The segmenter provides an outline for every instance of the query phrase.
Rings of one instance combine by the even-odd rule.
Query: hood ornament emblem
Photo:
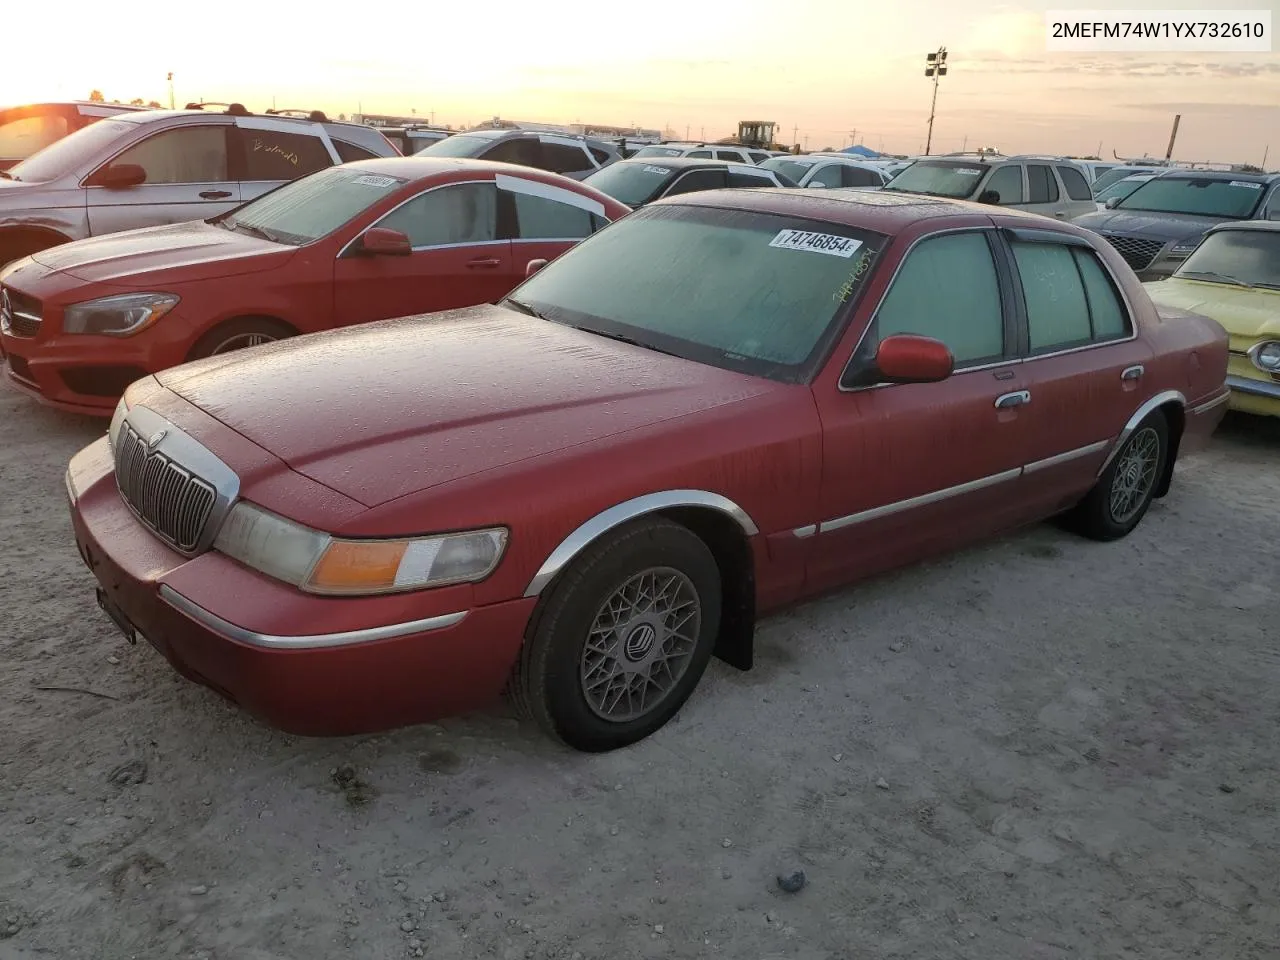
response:
[[[164,438],[167,434],[167,430],[161,429],[149,437],[147,441],[147,445],[149,449],[154,449]]]

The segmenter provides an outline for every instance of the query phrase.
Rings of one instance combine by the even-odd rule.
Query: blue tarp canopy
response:
[[[880,153],[862,145],[853,145],[841,151],[843,153],[868,158],[876,158],[880,157]]]

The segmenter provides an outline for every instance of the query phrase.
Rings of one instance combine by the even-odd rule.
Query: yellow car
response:
[[[1167,280],[1147,282],[1143,285],[1156,304],[1196,312],[1215,319],[1231,335],[1227,382],[1231,391],[1230,408],[1250,413],[1280,417],[1280,221],[1245,221],[1224,224],[1210,230],[1196,249]]]

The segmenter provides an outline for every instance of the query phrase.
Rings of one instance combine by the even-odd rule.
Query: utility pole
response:
[[[1264,150],[1264,153],[1260,167],[1265,171],[1267,158],[1269,151],[1269,143]]]
[[[798,143],[798,125],[793,125],[793,133],[792,144]]]
[[[1165,160],[1170,160],[1173,150],[1180,121],[1181,114],[1175,115],[1175,117],[1170,139],[1167,150]]]
[[[1101,155],[1102,142],[1100,140],[1094,155],[1100,159]]]
[[[962,142],[962,153],[966,151],[967,145],[967,135],[965,135]]]
[[[700,128],[700,139],[705,142],[705,126]]]
[[[947,73],[946,61],[947,51],[945,46],[941,46],[936,52],[927,54],[925,76],[933,79],[933,89],[931,109],[928,126],[928,137],[924,152],[926,156],[930,154],[933,124],[936,112],[936,103],[939,79]]]
[[[809,148],[809,134],[804,139],[804,147],[807,152]]]
[[[167,73],[167,78],[169,90],[169,103],[170,109],[175,109],[175,102],[173,80],[174,75],[172,71]]]
[[[690,136],[690,125],[686,123],[686,135],[685,140],[688,141]]]

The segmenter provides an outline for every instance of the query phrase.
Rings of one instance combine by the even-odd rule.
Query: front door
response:
[[[499,237],[497,191],[493,180],[454,183],[432,188],[406,201],[373,225],[397,230],[409,236],[413,251],[407,256],[368,255],[358,252],[358,243],[351,243],[335,262],[335,323],[346,325],[470,306],[499,300],[510,289],[513,272],[510,240]]]
[[[800,532],[815,538],[807,573],[807,590],[818,591],[989,534],[1017,522],[1027,511],[1015,495],[1029,432],[1023,406],[1024,388],[1016,358],[1018,344],[1007,265],[994,256],[995,231],[976,229],[925,238],[909,252],[874,315],[853,363],[874,355],[877,344],[888,335],[911,333],[935,337],[950,346],[957,367],[951,378],[935,383],[879,385],[815,396],[823,426],[823,472],[817,528]]]
[[[514,224],[511,262],[506,293],[523,281],[529,261],[540,259],[552,260],[607,223],[604,206],[601,202],[566,188],[514,175],[500,174],[496,177],[500,205],[507,206],[509,221]]]
[[[207,122],[164,130],[146,138],[123,151],[88,178],[90,185],[105,166],[132,164],[141,166],[147,178],[141,185],[121,188],[87,186],[87,208],[90,234],[99,235],[142,227],[210,218],[231,209],[240,202],[239,186],[229,171],[229,139],[235,128],[228,123]]]

